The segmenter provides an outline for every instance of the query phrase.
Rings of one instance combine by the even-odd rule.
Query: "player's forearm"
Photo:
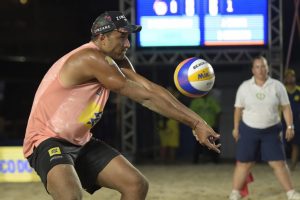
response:
[[[165,89],[155,84],[154,83],[152,90],[153,94],[149,96],[151,96],[151,97],[142,103],[143,105],[151,110],[156,112],[166,117],[171,118],[183,123],[192,128],[194,128],[194,127],[198,120],[201,123],[206,123],[201,117],[191,110],[189,109],[179,101]]]
[[[154,83],[135,73],[131,70],[125,69],[121,69],[127,78],[126,82],[124,86],[119,92],[124,95],[138,102],[151,110],[156,112],[166,117],[174,119],[191,127],[198,121],[201,123],[199,125],[207,123],[204,120],[177,100],[173,95],[171,95],[169,91],[162,87]]]

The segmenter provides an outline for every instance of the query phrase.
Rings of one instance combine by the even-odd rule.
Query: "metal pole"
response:
[[[295,11],[293,21],[291,32],[289,43],[288,51],[287,56],[285,67],[285,69],[286,71],[289,67],[291,54],[293,43],[294,35],[296,24],[296,23],[298,20],[298,9],[300,0],[296,0],[294,1],[295,7]]]

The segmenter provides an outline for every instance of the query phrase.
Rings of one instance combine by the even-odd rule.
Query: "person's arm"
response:
[[[241,122],[243,108],[241,107],[235,107],[234,112],[234,125],[233,129],[232,134],[236,142],[238,140],[239,136],[239,126],[240,120]]]
[[[131,70],[124,68],[122,71],[130,83],[120,91],[120,93],[130,98],[139,102],[144,106],[166,117],[174,119],[185,124],[194,129],[196,139],[201,143],[218,152],[217,146],[213,142],[219,138],[219,137],[213,130],[201,117],[177,100],[169,91],[162,87],[150,81],[136,73]],[[138,95],[133,91],[137,91],[140,89],[143,94],[145,91],[145,95],[142,101],[135,99]]]
[[[175,106],[173,107],[178,109],[174,110],[167,109],[167,112],[162,110],[161,108],[171,108],[170,106],[159,103],[158,104],[151,104],[151,101],[147,101],[150,102],[143,105],[156,112],[166,117],[174,119],[183,123],[195,129],[199,127],[202,127],[199,129],[204,129],[203,126],[207,129],[208,127],[207,133],[214,130],[209,126],[206,123],[200,116],[190,109],[189,109],[175,98],[169,91],[135,73],[134,67],[132,65],[129,59],[126,57],[120,61],[115,61],[118,65],[127,78],[133,81],[141,84],[150,91],[153,90],[155,94],[151,96],[165,99],[167,103],[171,103]],[[213,142],[218,139],[219,136],[215,137],[207,136],[206,134],[202,135],[197,132],[199,131],[194,130],[193,133],[197,140],[202,144],[209,143]],[[180,113],[186,116],[187,115],[191,115],[195,117],[189,119],[190,121],[184,122],[184,116],[181,120],[172,116],[174,115],[168,112],[174,111],[174,113],[179,113],[186,110],[189,112],[187,113]],[[195,122],[191,126],[191,121]],[[164,94],[161,96],[156,94]],[[161,107],[157,107],[154,105],[157,105]],[[199,126],[198,124],[199,121]],[[212,147],[207,147],[210,148]]]
[[[295,133],[294,132],[293,118],[292,111],[289,103],[288,105],[286,105],[282,106],[282,110],[284,119],[286,123],[286,133],[285,138],[286,136],[287,141],[289,141],[293,138]]]
[[[219,152],[218,146],[213,142],[218,139],[219,135],[214,132],[211,127],[207,125],[205,121],[195,113],[182,104],[165,89],[158,85],[135,73],[132,69],[124,68],[120,69],[112,59],[95,50],[87,49],[73,55],[80,58],[75,58],[72,60],[68,61],[67,65],[60,75],[64,83],[70,83],[66,85],[71,85],[75,83],[84,83],[96,79],[106,88],[112,91],[128,97],[133,100],[154,111],[166,117],[174,119],[185,124],[194,129],[196,138],[198,139],[201,144],[205,145],[209,148]]]
[[[130,61],[126,56],[124,59],[120,61],[116,61],[116,62],[127,79],[129,79],[134,82],[141,84],[144,88],[151,92],[157,93],[152,96],[151,96],[155,101],[157,96],[157,101],[160,97],[168,101],[165,101],[170,104],[173,104],[177,109],[182,110],[184,109],[180,106],[182,106],[186,107],[166,89],[150,81],[136,73]],[[167,112],[165,112],[161,113],[159,108],[156,106],[165,107],[170,105],[155,104],[151,104],[151,101],[148,102],[142,103],[142,105],[166,117],[171,118],[173,117]],[[190,124],[194,120],[190,120],[182,123],[184,123],[190,127],[194,124]],[[192,111],[191,114],[193,114],[195,119],[199,116],[198,115]],[[176,120],[181,122],[183,121],[181,120],[176,119]],[[204,123],[204,121],[201,117],[201,121],[203,121]],[[128,95],[124,94],[122,94],[126,96]],[[162,95],[157,95],[160,94]]]

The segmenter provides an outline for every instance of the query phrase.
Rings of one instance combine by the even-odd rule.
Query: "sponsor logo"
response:
[[[22,151],[22,147],[14,146],[16,147],[0,147],[0,183],[3,182],[25,182],[40,181],[39,177],[37,175],[33,169],[31,167],[29,163],[24,157]]]
[[[17,172],[18,173],[31,173],[33,170],[30,166],[27,160],[17,159],[18,160],[9,159],[7,160],[0,160],[0,174],[13,174]]]
[[[86,123],[92,127],[100,120],[102,116],[102,112],[96,112],[98,113],[94,113],[94,116],[96,117],[89,119],[91,120]]]
[[[208,62],[201,62],[193,66],[193,69],[196,69],[202,65],[206,64]]]
[[[111,17],[109,16],[105,16],[104,19],[108,21],[111,21]]]
[[[127,21],[126,17],[123,15],[119,15],[121,16],[116,16],[116,20],[119,21],[119,20],[123,20]]]
[[[102,111],[99,105],[93,102],[94,103],[91,103],[84,109],[79,118],[79,122],[85,124],[86,127],[90,129],[91,128],[100,120],[103,112]]]
[[[97,31],[101,31],[109,29],[111,29],[111,26],[109,25],[105,25],[103,26],[98,28]]]
[[[55,155],[60,155],[61,153],[61,151],[59,147],[55,147],[48,150],[48,152],[50,157],[51,157]]]
[[[200,80],[210,77],[210,74],[207,72],[202,73],[198,74],[198,80]]]
[[[52,160],[62,159],[64,157],[61,155],[56,155],[50,158],[50,162],[54,161]]]

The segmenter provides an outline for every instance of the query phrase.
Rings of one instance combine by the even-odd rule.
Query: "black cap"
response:
[[[142,28],[141,26],[137,25],[130,25],[127,19],[122,12],[118,11],[107,11],[97,17],[92,26],[91,31],[92,35],[94,36],[105,33],[115,30],[120,30],[118,31],[125,32],[134,33],[139,32]]]

